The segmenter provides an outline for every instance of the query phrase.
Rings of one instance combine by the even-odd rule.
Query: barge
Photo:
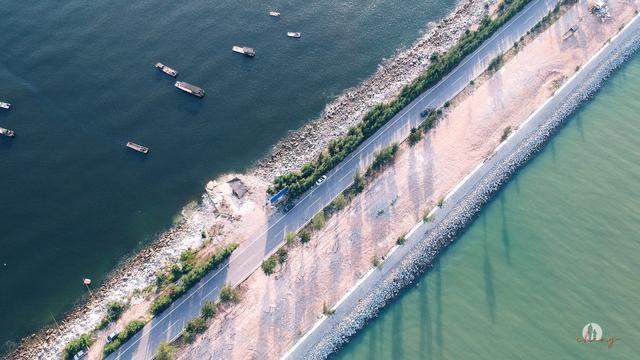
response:
[[[0,127],[0,135],[3,135],[9,137],[13,137],[15,136],[15,132],[11,130]]]
[[[0,102],[0,108],[7,109],[9,109],[11,106],[11,104],[4,102]]]
[[[169,67],[159,62],[155,64],[155,67],[163,72],[168,75],[175,78],[176,76],[177,78],[178,73],[176,70]]]
[[[204,97],[205,93],[205,91],[201,88],[185,82],[178,81],[175,83],[175,87],[200,98]]]
[[[242,54],[249,57],[254,57],[255,55],[255,51],[254,49],[249,47],[233,46],[232,49],[234,52]]]
[[[299,32],[287,32],[287,36],[293,38],[299,38],[301,37],[301,33]]]
[[[141,153],[146,154],[149,152],[149,148],[146,147],[132,142],[127,142],[126,146],[131,149],[137,151]]]

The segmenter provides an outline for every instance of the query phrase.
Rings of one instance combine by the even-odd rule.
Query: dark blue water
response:
[[[0,126],[16,130],[16,139],[0,138],[0,328],[0,342],[6,350],[15,340],[60,316],[84,295],[81,279],[90,276],[98,285],[118,262],[153,239],[156,234],[170,227],[174,216],[185,203],[198,198],[207,180],[223,172],[242,170],[266,154],[273,145],[289,131],[316,117],[332,98],[373,73],[381,60],[415,40],[428,21],[440,19],[454,7],[454,0],[402,1],[382,0],[366,2],[323,0],[312,3],[301,1],[190,1],[172,2],[155,0],[33,1],[3,1],[0,12],[0,100],[13,103],[13,110],[0,112]],[[208,94],[201,100],[175,90],[172,79],[152,68],[158,60],[180,71],[179,79],[203,87]],[[256,47],[257,58],[248,59],[229,50],[236,44]],[[124,148],[128,140],[151,147],[151,154],[145,157]],[[302,39],[294,40],[285,37],[286,31],[302,31]],[[278,20],[266,15],[271,7],[283,12]]]

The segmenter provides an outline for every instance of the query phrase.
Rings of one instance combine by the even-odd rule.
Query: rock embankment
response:
[[[346,134],[350,127],[360,122],[367,111],[376,104],[390,101],[400,93],[401,89],[422,74],[430,64],[429,58],[434,52],[441,53],[445,52],[453,46],[466,30],[479,23],[495,0],[482,1],[478,0],[461,0],[453,12],[439,22],[428,24],[426,31],[409,49],[399,50],[394,57],[383,62],[372,76],[356,87],[347,90],[327,106],[319,118],[309,123],[300,129],[290,132],[287,137],[278,143],[267,157],[261,160],[250,170],[250,174],[255,175],[270,183],[275,177],[290,171],[296,171],[304,164],[317,157],[328,145],[331,140]]]
[[[363,298],[346,300],[357,301],[347,313],[339,319],[321,336],[323,340],[313,345],[300,347],[301,350],[291,354],[290,358],[324,359],[337,350],[345,343],[372,318],[376,317],[379,311],[404,288],[411,284],[431,266],[440,252],[453,241],[471,222],[481,209],[517,171],[543,147],[562,124],[583,102],[591,97],[600,87],[605,79],[640,47],[640,21],[636,17],[631,26],[607,48],[601,53],[589,69],[584,68],[574,80],[574,86],[566,93],[560,93],[547,104],[549,109],[545,111],[534,131],[516,142],[511,151],[491,169],[459,203],[455,205],[429,233],[418,241],[405,257],[378,282]]]

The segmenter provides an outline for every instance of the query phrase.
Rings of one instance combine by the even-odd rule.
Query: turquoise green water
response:
[[[460,239],[441,256],[439,263],[411,289],[405,292],[335,357],[342,359],[598,359],[602,358],[633,359],[640,348],[640,265],[640,119],[640,56],[636,57],[610,79],[597,96],[577,113],[538,156],[523,169],[485,209]],[[603,328],[605,336],[619,338],[610,350],[603,344],[578,344],[575,339],[588,322],[595,322]]]

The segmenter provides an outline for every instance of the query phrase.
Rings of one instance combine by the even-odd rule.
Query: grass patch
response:
[[[505,141],[509,136],[511,134],[512,130],[511,126],[507,126],[503,131],[503,133],[501,137],[501,142]]]
[[[101,330],[105,328],[112,322],[118,320],[126,308],[126,304],[122,302],[116,301],[112,301],[107,306],[107,313],[96,327],[97,330]]]
[[[190,344],[194,340],[196,335],[203,333],[206,329],[206,321],[203,317],[199,316],[188,322],[183,332],[183,336],[186,342]]]
[[[389,163],[394,159],[399,147],[397,143],[391,145],[376,153],[375,157],[372,163],[369,167],[365,174],[365,176],[369,177]]]
[[[270,275],[274,273],[277,265],[277,261],[275,257],[274,256],[270,256],[270,257],[263,261],[261,265],[263,271],[266,275]]]
[[[325,220],[326,222],[324,211],[320,211],[313,217],[311,222],[314,229],[318,230],[322,229],[325,225]]]
[[[201,317],[207,320],[213,317],[217,312],[217,304],[211,301],[205,301],[202,307],[201,312]]]
[[[322,313],[326,316],[330,316],[335,314],[335,310],[331,309],[326,303],[323,303]]]
[[[422,138],[422,133],[416,128],[411,128],[409,137],[408,138],[409,144],[412,146],[419,142]]]
[[[311,240],[311,236],[310,233],[304,230],[301,230],[299,234],[300,239],[301,243],[306,243],[310,241]]]

